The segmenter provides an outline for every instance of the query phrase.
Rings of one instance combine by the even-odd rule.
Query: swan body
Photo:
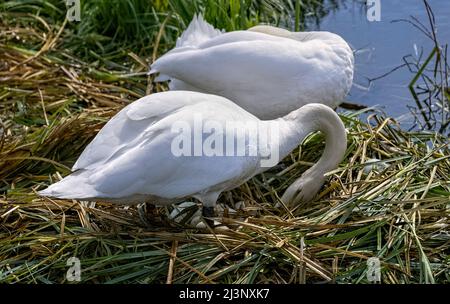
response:
[[[340,36],[327,32],[293,32],[270,26],[257,26],[245,31],[236,31],[224,33],[215,29],[200,16],[196,16],[178,40],[176,47],[155,61],[151,66],[150,74],[160,72],[155,81],[170,80],[169,86],[171,90],[187,90],[220,95],[232,100],[251,113],[262,119],[272,119],[280,117],[308,103],[319,103],[335,108],[344,100],[352,85],[354,60],[352,49]]]
[[[226,98],[214,95],[187,91],[169,91],[144,97],[125,107],[106,124],[82,153],[72,168],[74,172],[58,182],[39,192],[40,195],[58,198],[99,201],[108,201],[127,204],[142,202],[148,202],[160,205],[176,203],[188,197],[198,198],[207,208],[214,206],[220,193],[237,187],[255,175],[268,169],[260,162],[264,156],[259,152],[253,155],[229,156],[216,154],[210,155],[177,155],[173,153],[174,144],[181,131],[174,127],[177,123],[181,122],[193,129],[199,116],[203,118],[204,126],[209,121],[215,124],[214,130],[231,121],[259,123],[258,124],[271,127],[275,122],[278,127],[278,137],[277,146],[280,160],[287,155],[311,132],[322,131],[326,136],[326,146],[322,158],[297,181],[294,186],[289,187],[283,198],[287,202],[294,202],[311,199],[317,192],[324,181],[324,173],[336,168],[343,157],[346,149],[346,135],[344,127],[336,113],[326,106],[319,104],[309,104],[281,118],[271,121],[263,121]],[[245,152],[252,148],[252,144],[245,135],[255,131],[249,128],[244,134],[224,128],[218,133],[225,138],[245,142]],[[269,139],[262,139],[263,144],[274,146],[275,142]],[[201,139],[203,143],[211,134],[206,134]]]

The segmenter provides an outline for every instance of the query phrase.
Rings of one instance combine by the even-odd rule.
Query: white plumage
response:
[[[320,103],[335,108],[344,100],[352,85],[354,60],[353,53],[347,43],[338,35],[327,32],[293,32],[269,26],[257,26],[245,31],[236,31],[223,33],[215,29],[200,16],[196,16],[178,40],[175,48],[152,63],[150,73],[161,73],[155,80],[160,81],[170,80],[169,86],[171,90],[186,90],[209,93],[226,97],[261,119],[271,119],[280,117],[308,103]]]
[[[190,197],[198,198],[205,207],[213,207],[221,192],[235,188],[257,174],[269,168],[262,166],[263,155],[259,149],[256,155],[224,156],[216,155],[178,156],[173,153],[173,144],[179,133],[173,130],[176,123],[182,121],[194,129],[198,114],[203,119],[224,127],[221,136],[227,141],[244,142],[245,151],[250,151],[255,145],[245,136],[256,132],[245,123],[253,122],[270,129],[272,121],[259,119],[276,119],[280,141],[276,143],[280,160],[287,155],[311,132],[322,131],[326,137],[326,147],[318,163],[308,170],[287,189],[282,198],[285,203],[294,203],[310,200],[319,190],[325,179],[324,174],[336,168],[343,157],[346,149],[346,135],[344,127],[336,113],[327,106],[334,107],[343,101],[352,84],[353,72],[353,53],[345,41],[335,34],[324,32],[292,33],[288,31],[268,26],[257,26],[249,30],[224,33],[212,27],[200,16],[196,16],[178,40],[174,49],[167,53],[152,64],[150,73],[160,73],[156,81],[170,80],[169,86],[173,91],[146,96],[124,108],[106,124],[83,152],[73,167],[73,173],[39,193],[45,196],[60,198],[98,201],[103,200],[126,204],[148,202],[159,205],[175,203]],[[232,132],[224,126],[231,121],[244,123],[243,132]],[[267,138],[265,144],[273,148],[276,144]],[[203,133],[200,140],[205,140]]]
[[[171,91],[149,95],[125,107],[106,124],[83,152],[73,167],[73,173],[39,193],[44,196],[60,198],[86,200],[103,200],[128,204],[142,202],[148,202],[156,204],[171,204],[189,197],[195,197],[208,207],[214,206],[220,193],[236,187],[252,177],[268,168],[261,167],[261,155],[249,156],[174,156],[172,148],[174,138],[179,134],[172,129],[176,122],[183,121],[192,127],[195,123],[196,116],[201,115],[204,121],[213,121],[222,126],[231,121],[256,122],[264,125],[272,122],[260,120],[231,101],[219,96],[187,91]],[[301,199],[309,200],[317,193],[324,180],[324,173],[336,168],[345,153],[346,145],[346,135],[344,127],[336,113],[328,107],[318,104],[309,104],[282,118],[276,120],[279,126],[279,148],[280,160],[287,155],[311,132],[322,131],[326,136],[326,147],[321,159],[287,190],[283,198],[287,202],[296,202]],[[227,133],[223,136],[239,140],[242,133]],[[246,149],[250,148],[251,143],[245,138]]]

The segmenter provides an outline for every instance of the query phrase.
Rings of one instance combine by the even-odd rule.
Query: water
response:
[[[414,75],[405,67],[369,84],[368,79],[372,79],[384,74],[404,63],[402,58],[409,54],[415,56],[423,49],[423,61],[433,49],[433,42],[413,26],[405,22],[398,22],[392,23],[393,20],[408,19],[413,15],[429,28],[429,23],[426,11],[422,0],[381,0],[381,22],[368,22],[364,1],[340,1],[337,10],[332,10],[317,24],[308,25],[309,30],[324,30],[334,32],[342,36],[357,51],[355,55],[355,73],[354,84],[348,98],[351,102],[372,106],[377,105],[390,116],[395,117],[404,125],[409,125],[413,119],[407,106],[416,106],[410,92],[408,86]],[[435,15],[438,38],[441,44],[450,43],[450,0],[430,0],[429,2]]]

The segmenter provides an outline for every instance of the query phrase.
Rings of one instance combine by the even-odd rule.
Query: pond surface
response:
[[[395,20],[404,19],[411,20],[411,16],[415,17],[430,29],[426,10],[422,0],[381,0],[381,21],[368,22],[364,1],[354,1],[350,0],[338,2],[338,8],[329,12],[318,24],[308,24],[308,30],[324,30],[334,32],[340,35],[356,50],[355,57],[355,73],[354,84],[348,97],[349,101],[370,106],[377,105],[389,115],[398,119],[404,127],[410,125],[413,119],[407,106],[415,106],[415,103],[407,86],[414,76],[406,66],[397,70],[386,76],[370,83],[367,79],[372,79],[380,76],[403,64],[403,56],[411,55],[418,59],[418,55],[423,50],[422,63],[433,49],[433,42],[412,25],[406,22],[391,22]],[[450,0],[430,0],[429,3],[433,10],[435,16],[438,39],[441,44],[450,43]]]

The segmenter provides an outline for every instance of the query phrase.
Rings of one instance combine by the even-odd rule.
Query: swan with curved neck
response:
[[[245,31],[236,31],[225,33],[215,29],[200,16],[195,16],[189,26],[178,39],[176,47],[155,61],[151,66],[150,74],[159,73],[156,81],[169,81],[170,90],[187,90],[220,95],[233,101],[251,113],[262,119],[272,119],[283,116],[308,103],[319,103],[335,108],[344,100],[352,85],[354,64],[353,52],[343,38],[330,32],[293,32],[270,26],[260,25]]]
[[[277,142],[267,138],[262,140],[266,145],[278,149],[279,161],[290,153],[309,133],[318,131],[323,132],[326,138],[325,150],[319,161],[302,175],[286,192],[283,196],[284,203],[296,203],[300,200],[309,200],[317,193],[324,181],[324,174],[336,168],[343,157],[346,149],[346,133],[343,125],[337,114],[329,107],[319,104],[306,105],[281,118],[270,121],[261,120],[224,97],[188,91],[170,91],[146,96],[125,107],[108,122],[85,149],[72,168],[74,172],[60,181],[39,192],[40,195],[58,198],[99,201],[105,200],[118,203],[131,204],[141,202],[147,202],[160,205],[179,202],[188,197],[194,197],[201,201],[205,207],[213,207],[221,192],[233,189],[259,173],[270,168],[261,166],[263,155],[259,152],[253,155],[240,154],[227,156],[219,153],[194,155],[174,153],[174,148],[180,148],[178,140],[181,133],[177,126],[181,121],[188,130],[194,130],[197,118],[202,117],[203,125],[212,124],[207,133],[200,136],[204,143],[210,138],[212,130],[223,130],[218,133],[225,142],[244,142],[244,151],[250,151],[252,144],[247,135],[254,133],[250,123],[268,127],[275,123],[278,131]],[[231,121],[244,123],[239,133],[225,127]],[[181,147],[192,142],[189,135]],[[219,148],[221,139],[216,139],[214,146]]]

